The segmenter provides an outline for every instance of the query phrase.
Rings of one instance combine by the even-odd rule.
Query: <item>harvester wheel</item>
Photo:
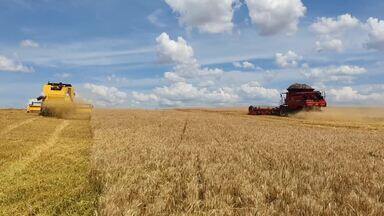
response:
[[[282,106],[281,108],[280,106],[280,114],[279,112],[280,116],[285,117],[289,116],[288,115],[288,109],[286,107]]]
[[[44,116],[48,116],[48,114],[47,109],[43,108],[42,107],[42,111],[41,109],[40,115]]]
[[[249,113],[252,113],[254,109],[253,105],[252,107],[251,105],[249,108]]]

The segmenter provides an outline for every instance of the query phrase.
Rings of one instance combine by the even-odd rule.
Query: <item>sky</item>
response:
[[[70,83],[75,86],[79,97],[99,107],[150,108],[193,107],[221,107],[259,105],[279,105],[280,95],[291,83],[306,83],[326,93],[330,106],[384,106],[384,0],[324,0],[320,1],[300,0],[100,0],[1,0],[0,5],[0,108],[24,108],[30,99],[41,95],[43,84],[49,81]]]

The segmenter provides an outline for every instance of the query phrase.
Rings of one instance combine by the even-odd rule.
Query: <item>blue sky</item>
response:
[[[384,12],[384,2],[377,0],[310,1],[306,0],[161,0],[157,1],[89,0],[5,0],[0,2],[0,25],[2,29],[0,36],[0,107],[24,107],[30,98],[40,96],[42,85],[48,81],[60,81],[73,83],[77,88],[80,96],[98,106],[153,108],[195,106],[239,106],[253,104],[278,104],[278,94],[293,82],[305,82],[327,92],[331,105],[353,105],[384,106]]]

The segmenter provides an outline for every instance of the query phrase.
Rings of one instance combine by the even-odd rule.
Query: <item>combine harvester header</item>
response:
[[[319,91],[315,91],[315,89],[308,85],[304,84],[299,84],[297,83],[292,85],[288,88],[286,93],[281,94],[281,106],[272,108],[270,107],[259,107],[249,106],[249,115],[270,115],[287,116],[288,114],[295,113],[301,111],[309,111],[314,110],[319,111],[322,107],[326,107],[327,103],[325,99],[325,94]]]
[[[76,96],[74,87],[70,84],[58,83],[53,83],[49,82],[43,86],[43,96],[38,97],[36,100],[32,100],[28,106],[27,111],[29,113],[31,112],[38,113],[44,116],[50,116],[63,117],[69,114],[75,114],[77,113],[90,115],[93,108],[92,104],[87,104],[77,101],[75,97]]]

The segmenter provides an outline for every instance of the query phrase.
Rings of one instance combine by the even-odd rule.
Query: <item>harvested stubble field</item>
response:
[[[32,114],[28,115],[23,110],[0,110],[0,215],[91,215],[95,212],[97,201],[97,193],[90,181],[89,173],[90,169],[90,147],[92,143],[92,136],[89,121],[85,120],[67,120],[41,117]]]
[[[248,116],[245,109],[192,109],[149,111],[141,110],[95,110],[91,121],[84,120],[45,118],[15,110],[0,110],[0,215],[297,215],[383,215],[384,209],[384,111],[380,109],[333,108],[320,113],[302,113],[286,118],[267,116]]]
[[[105,215],[256,215],[384,215],[384,112],[379,109],[358,109],[338,108],[328,110],[322,113],[305,113],[287,118],[264,116],[246,116],[244,110],[175,110],[153,111],[131,110],[98,110],[93,117],[92,124],[94,135],[94,144],[92,148],[92,162],[102,188],[99,204],[99,211]]]

